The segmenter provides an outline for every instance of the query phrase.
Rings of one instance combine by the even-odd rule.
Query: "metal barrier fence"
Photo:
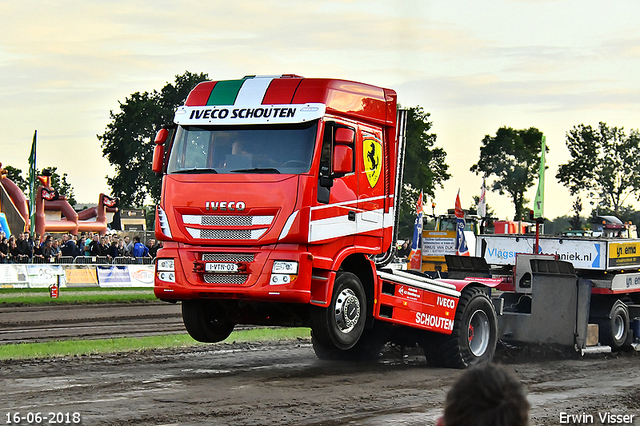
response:
[[[134,257],[122,256],[116,257],[112,259],[106,256],[79,256],[75,257],[69,256],[64,256],[57,258],[47,258],[34,256],[33,258],[29,259],[25,258],[20,260],[6,263],[33,264],[89,264],[100,265],[104,264],[109,265],[121,265],[138,264],[151,265],[155,263],[155,258],[147,257],[136,258]]]

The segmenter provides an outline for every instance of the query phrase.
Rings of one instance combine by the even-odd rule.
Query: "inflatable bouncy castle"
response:
[[[91,231],[104,235],[107,231],[107,226],[112,216],[118,210],[117,201],[110,197],[100,193],[97,206],[77,212],[72,207],[64,196],[60,196],[50,183],[50,176],[38,176],[39,185],[36,192],[35,211],[35,231],[42,235],[46,233],[62,233],[66,232],[74,234]],[[0,162],[0,211],[5,214],[8,229],[13,233],[18,233],[30,229],[29,212],[29,202],[18,186],[4,175]],[[1,218],[0,227],[3,227]]]

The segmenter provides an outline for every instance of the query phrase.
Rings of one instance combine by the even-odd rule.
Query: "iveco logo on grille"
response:
[[[241,211],[245,210],[246,206],[245,202],[239,201],[232,201],[228,202],[205,202],[205,206],[206,210],[219,211]]]

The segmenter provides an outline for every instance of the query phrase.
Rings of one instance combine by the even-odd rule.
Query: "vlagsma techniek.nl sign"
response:
[[[574,240],[558,238],[546,239],[540,238],[538,254],[545,254],[556,255],[559,260],[572,263],[576,269],[605,270],[607,266],[607,241]],[[480,236],[478,240],[478,247],[482,247],[482,241],[486,243],[483,256],[487,263],[497,265],[514,265],[517,253],[528,253],[532,255],[536,237],[518,237]]]

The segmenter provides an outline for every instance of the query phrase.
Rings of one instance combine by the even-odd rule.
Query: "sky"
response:
[[[0,119],[4,127],[0,135],[0,162],[26,171],[34,130],[38,132],[37,167],[57,166],[59,174],[65,173],[79,203],[97,203],[99,192],[110,193],[106,178],[115,172],[103,155],[97,135],[102,135],[110,121],[110,111],[119,112],[119,106],[131,93],[158,90],[186,71],[207,73],[212,80],[235,79],[248,75],[275,75],[292,73],[304,76],[348,79],[395,89],[402,106],[421,106],[430,116],[438,145],[446,151],[452,177],[435,194],[436,214],[453,207],[458,190],[465,209],[480,192],[482,179],[468,170],[478,161],[482,138],[505,126],[521,129],[536,127],[545,134],[548,147],[544,215],[549,218],[572,214],[573,197],[555,178],[557,167],[570,159],[565,143],[566,133],[579,124],[597,126],[600,121],[628,130],[640,128],[640,1],[545,0],[304,0],[169,1],[25,0],[0,2]],[[499,219],[513,218],[514,208],[508,196],[489,192],[486,200]],[[590,200],[583,194],[584,214],[590,212]],[[525,195],[533,202],[536,185]]]

